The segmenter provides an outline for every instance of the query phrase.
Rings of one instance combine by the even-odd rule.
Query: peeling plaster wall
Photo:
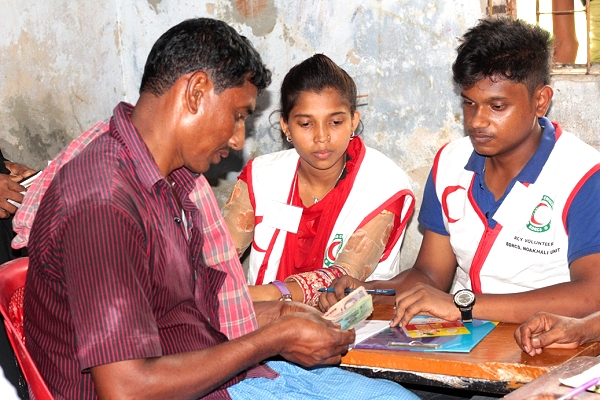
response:
[[[484,0],[362,0],[195,0],[117,0],[103,3],[57,0],[36,3],[5,0],[0,5],[0,51],[3,56],[0,66],[0,148],[12,159],[40,168],[70,140],[97,121],[107,117],[118,100],[136,101],[144,62],[152,44],[166,29],[186,18],[204,16],[221,19],[229,23],[253,42],[273,72],[273,84],[258,100],[259,114],[253,119],[244,152],[227,160],[224,170],[238,171],[249,158],[283,148],[278,131],[272,126],[278,119],[276,113],[279,84],[290,67],[317,52],[327,54],[353,76],[364,99],[360,108],[364,125],[363,136],[367,144],[382,151],[401,165],[411,177],[418,201],[415,215],[409,226],[402,253],[402,264],[405,269],[414,262],[421,238],[416,222],[423,186],[436,151],[443,144],[463,134],[459,96],[452,84],[450,68],[459,36],[484,14]],[[587,77],[555,78],[555,100],[549,115],[599,149],[600,140],[595,132],[600,123],[597,103],[600,98],[600,79]]]
[[[8,158],[40,169],[65,146],[73,137],[86,128],[101,115],[106,115],[112,109],[111,104],[123,97],[119,36],[114,3],[90,3],[82,1],[56,0],[45,2],[34,2],[14,0],[3,0],[0,4],[0,51],[2,55],[0,65],[0,147]]]

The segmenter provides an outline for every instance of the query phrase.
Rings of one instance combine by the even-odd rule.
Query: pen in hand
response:
[[[392,289],[370,289],[366,290],[367,294],[378,295],[386,295],[395,296],[396,292]],[[328,288],[323,288],[325,287],[317,289],[320,292],[324,292],[333,293],[336,291],[332,288],[330,287]],[[346,288],[344,292],[347,294],[351,293],[354,289]]]

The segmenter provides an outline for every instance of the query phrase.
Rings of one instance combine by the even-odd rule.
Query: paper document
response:
[[[427,336],[416,338],[409,336],[402,328],[396,327],[387,327],[355,345],[354,348],[376,349],[410,351],[421,351],[426,352],[430,351],[443,352],[469,352],[488,334],[495,328],[496,322],[485,321],[474,319],[472,323],[468,323],[464,324],[469,333],[449,335],[435,336]],[[425,321],[431,319],[431,317],[423,316],[415,316],[409,323],[418,325],[420,321]]]
[[[563,384],[572,387],[576,387],[581,385],[595,378],[600,377],[600,364],[594,366],[579,374],[566,379],[560,378],[558,380]],[[600,393],[600,385],[598,386],[593,386],[586,390],[594,392]]]
[[[389,327],[389,321],[385,320],[365,320],[354,326],[355,330],[356,336],[354,344],[355,345]]]

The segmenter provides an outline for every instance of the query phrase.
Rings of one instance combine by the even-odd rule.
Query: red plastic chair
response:
[[[54,399],[25,346],[24,332],[23,327],[23,300],[25,279],[29,261],[28,257],[23,257],[0,265],[0,311],[3,317],[7,335],[14,351],[22,371],[24,377],[29,387],[29,391],[36,400],[52,400]]]

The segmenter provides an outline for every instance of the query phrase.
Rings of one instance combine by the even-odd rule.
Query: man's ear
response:
[[[191,113],[196,114],[200,110],[202,101],[204,98],[213,88],[212,82],[208,76],[204,71],[196,71],[190,75],[185,88],[185,101],[188,109]]]
[[[536,101],[536,114],[538,118],[545,116],[551,103],[553,95],[553,90],[549,85],[544,85],[537,88],[534,94]]]

